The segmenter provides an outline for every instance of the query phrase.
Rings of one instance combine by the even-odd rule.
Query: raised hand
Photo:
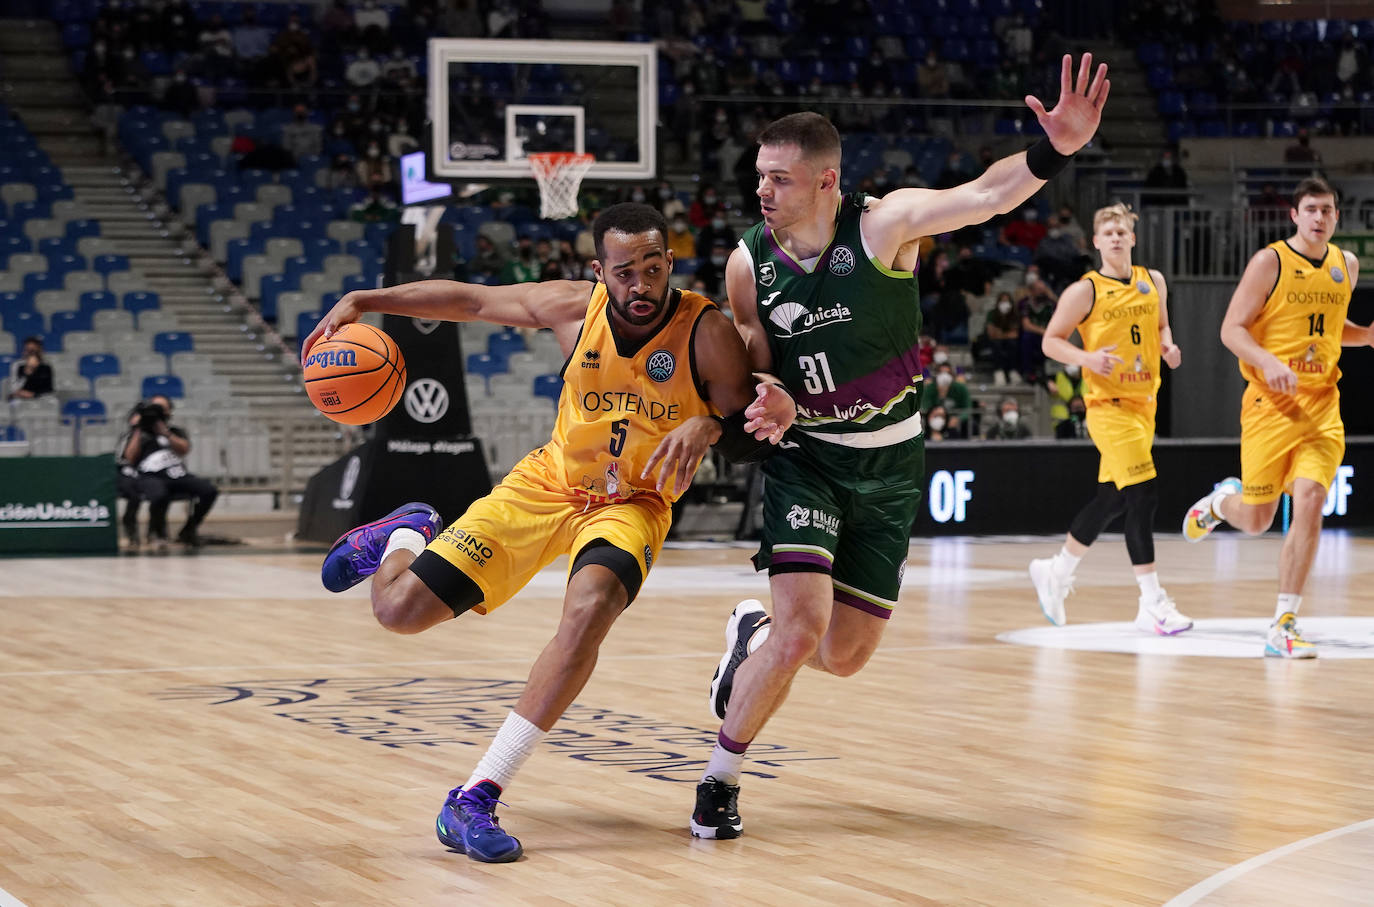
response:
[[[1031,95],[1025,97],[1025,102],[1035,114],[1049,141],[1058,152],[1065,155],[1074,153],[1086,144],[1097,131],[1101,118],[1101,113],[1110,89],[1106,64],[1099,64],[1095,75],[1092,74],[1092,55],[1086,52],[1081,59],[1076,84],[1073,76],[1071,55],[1066,54],[1062,59],[1060,100],[1052,110],[1047,110],[1039,99]]]

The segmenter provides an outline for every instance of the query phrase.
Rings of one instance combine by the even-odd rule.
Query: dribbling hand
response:
[[[1052,110],[1047,110],[1039,99],[1031,95],[1025,97],[1025,103],[1035,114],[1049,141],[1060,154],[1070,155],[1083,147],[1097,131],[1100,123],[1102,110],[1110,90],[1106,64],[1100,64],[1094,76],[1092,72],[1092,55],[1086,52],[1081,59],[1076,84],[1073,76],[1071,55],[1063,55],[1061,71],[1061,93],[1059,101]]]
[[[301,349],[301,358],[303,367],[313,345],[319,340],[328,339],[343,325],[356,322],[363,312],[357,302],[353,291],[343,297],[324,315],[311,332],[303,341]]]

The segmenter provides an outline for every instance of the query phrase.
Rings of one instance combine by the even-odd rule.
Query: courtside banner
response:
[[[912,533],[918,537],[939,535],[1063,534],[1078,511],[1096,494],[1099,455],[1090,441],[1036,441],[1020,442],[934,442],[926,444],[926,495]],[[1153,447],[1158,502],[1154,531],[1179,534],[1186,510],[1223,478],[1240,473],[1239,441],[1235,440],[1158,440]],[[1345,457],[1333,480],[1325,505],[1325,527],[1374,530],[1374,437],[1347,437]],[[1119,517],[1107,531],[1122,531]],[[1274,529],[1280,529],[1281,516],[1275,517]],[[1224,524],[1219,531],[1232,531]]]
[[[116,468],[112,454],[83,457],[21,457],[0,461],[0,555],[57,553],[116,554],[118,549],[116,525]]]

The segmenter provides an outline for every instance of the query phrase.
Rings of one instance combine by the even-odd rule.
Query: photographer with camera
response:
[[[164,396],[156,396],[138,404],[130,414],[128,430],[120,446],[119,461],[121,472],[119,481],[120,493],[130,500],[124,519],[125,532],[136,542],[136,519],[140,499],[149,501],[148,541],[158,547],[165,546],[167,538],[166,516],[171,500],[178,497],[192,498],[194,503],[186,524],[177,536],[177,541],[196,548],[201,543],[196,529],[215,503],[218,492],[212,483],[187,471],[183,459],[189,453],[191,445],[185,432],[169,423],[173,410],[170,399]]]

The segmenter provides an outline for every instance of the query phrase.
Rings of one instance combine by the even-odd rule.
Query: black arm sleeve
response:
[[[714,447],[732,462],[740,463],[761,461],[771,456],[776,450],[776,446],[767,440],[758,440],[744,429],[746,419],[743,410],[725,418],[715,417],[723,432]]]

